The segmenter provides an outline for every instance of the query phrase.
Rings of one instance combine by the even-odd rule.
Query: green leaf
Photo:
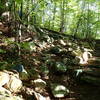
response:
[[[0,49],[0,53],[6,53],[6,51],[2,49]]]
[[[28,42],[23,42],[25,43],[21,43],[21,47],[25,49],[30,50],[30,46]]]
[[[3,70],[7,68],[8,63],[4,61],[2,62],[0,62],[0,70]]]
[[[16,0],[16,3],[20,4],[20,2],[21,4],[23,0]]]

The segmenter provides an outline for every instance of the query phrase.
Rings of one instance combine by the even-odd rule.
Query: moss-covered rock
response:
[[[55,72],[59,72],[64,73],[67,71],[67,66],[64,64],[60,62],[56,62],[54,66],[55,68]]]

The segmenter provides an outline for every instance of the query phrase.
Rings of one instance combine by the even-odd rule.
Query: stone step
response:
[[[93,54],[100,54],[100,51],[94,51]]]
[[[80,81],[83,81],[89,84],[96,85],[94,86],[99,86],[100,88],[100,78],[98,77],[86,74],[84,74],[80,77]]]
[[[100,53],[97,53],[97,52],[93,54],[93,56],[100,57]]]
[[[79,81],[83,81],[87,83],[91,83],[89,84],[100,86],[100,66],[96,67],[96,68],[93,66],[88,66],[82,69],[79,69],[75,70],[76,74],[76,76],[80,76],[78,77],[77,77]]]
[[[100,46],[100,43],[96,43],[95,46]]]
[[[100,66],[97,67],[99,68],[93,68],[91,65],[90,67],[84,70],[84,74],[85,73],[89,75],[95,76],[99,76],[100,78]]]
[[[100,38],[99,40],[95,40],[96,43],[100,43]]]
[[[100,46],[96,46],[95,49],[96,50],[100,50]]]
[[[100,57],[92,57],[94,58],[90,58],[88,61],[88,64],[91,65],[96,65],[100,66]]]
[[[95,44],[95,48],[96,48],[100,47],[100,44]]]
[[[99,53],[100,51],[100,50],[96,49],[94,50],[95,54],[96,52]]]
[[[93,53],[93,57],[94,56],[100,57],[100,50],[96,50],[96,48]]]

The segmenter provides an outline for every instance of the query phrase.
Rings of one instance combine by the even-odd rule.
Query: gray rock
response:
[[[68,96],[69,90],[64,86],[56,83],[52,83],[54,84],[51,84],[51,89],[52,93],[55,98],[62,98],[66,96],[67,94]]]
[[[17,73],[13,74],[15,73],[8,71],[4,70],[6,71],[1,71],[0,74],[0,86],[3,90],[4,91],[3,87],[2,86],[6,87],[4,88],[7,89],[11,92],[17,92],[21,89],[22,85],[22,82],[19,78],[19,74],[15,74]]]

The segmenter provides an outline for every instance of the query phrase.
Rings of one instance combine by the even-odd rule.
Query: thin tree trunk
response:
[[[61,4],[61,21],[60,28],[60,32],[63,33],[64,31],[64,23],[65,19],[64,16],[65,18],[64,12],[64,8],[65,0],[63,0]]]
[[[91,33],[90,34],[89,22],[89,4],[88,2],[88,6],[87,15],[87,29],[86,38],[90,38],[89,37]]]
[[[22,37],[22,25],[23,24],[19,23],[19,27],[18,36],[18,43],[20,44]],[[21,2],[20,13],[20,18],[22,21],[23,17],[23,1]],[[22,47],[18,46],[18,52],[20,58],[21,52],[21,48]]]
[[[5,13],[6,7],[6,0],[0,0],[0,17],[4,11]]]
[[[54,1],[54,9],[53,14],[54,12],[53,19],[53,26],[52,24],[53,28],[53,30],[55,25],[54,21],[55,23],[55,19],[56,7],[56,3]]]

